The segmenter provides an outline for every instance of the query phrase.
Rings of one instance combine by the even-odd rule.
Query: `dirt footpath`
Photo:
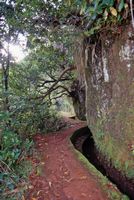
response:
[[[37,153],[32,159],[33,164],[36,170],[31,174],[30,178],[30,182],[29,189],[26,196],[26,200],[107,200],[107,197],[103,193],[94,178],[80,162],[77,158],[69,143],[69,138],[74,131],[86,125],[78,121],[74,121],[68,129],[54,133],[46,135],[36,135],[35,138]]]

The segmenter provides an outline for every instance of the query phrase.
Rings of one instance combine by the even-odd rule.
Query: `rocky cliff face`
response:
[[[86,62],[85,66],[86,86],[86,105],[87,117],[88,125],[92,132],[97,145],[100,150],[108,157],[113,160],[114,163],[117,167],[127,166],[128,169],[130,165],[129,177],[134,176],[134,169],[132,173],[131,168],[134,164],[133,156],[131,151],[134,146],[134,31],[130,25],[125,26],[125,27],[118,29],[118,34],[110,33],[103,34],[90,39],[86,41],[85,58]],[[128,171],[128,170],[123,167],[123,170]],[[129,159],[130,162],[126,164]]]
[[[76,116],[81,120],[86,120],[85,114],[86,116],[85,101],[85,46],[83,40],[83,38],[79,37],[78,37],[75,44],[74,59],[75,64],[77,68],[77,78],[72,84],[71,89],[70,87],[71,92],[70,92],[72,99],[75,112]]]
[[[71,90],[70,92],[70,96],[71,94],[74,110],[76,115],[78,119],[82,120],[86,120],[86,115],[85,117],[86,112],[85,105],[85,84],[83,85],[82,86],[79,80],[80,79],[77,79],[75,80],[74,81],[70,89]]]

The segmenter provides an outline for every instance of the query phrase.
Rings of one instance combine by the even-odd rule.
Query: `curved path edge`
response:
[[[62,130],[54,133],[50,133],[46,135],[41,134],[37,134],[34,138],[35,142],[35,148],[36,150],[31,159],[33,164],[33,169],[34,169],[29,178],[30,183],[29,188],[25,196],[26,200],[101,200],[116,199],[112,195],[118,192],[116,188],[104,177],[91,165],[89,163],[83,155],[76,150],[74,148],[70,140],[71,135],[77,130],[87,125],[85,122],[77,121],[71,121],[70,127],[65,130]]]

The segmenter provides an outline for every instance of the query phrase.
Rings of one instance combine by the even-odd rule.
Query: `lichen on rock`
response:
[[[128,146],[134,139],[133,133],[134,131],[134,69],[134,37],[133,30],[131,25],[125,25],[122,29],[120,35],[115,35],[111,33],[111,42],[109,35],[106,34],[105,37],[101,37],[101,39],[98,39],[98,35],[91,44],[91,38],[87,44],[88,48],[88,53],[87,66],[85,67],[86,87],[86,105],[87,117],[88,125],[92,132],[99,149],[103,151],[114,163],[118,163],[118,167],[122,169],[128,175],[131,170],[134,163],[134,160]],[[127,169],[125,169],[125,162],[128,162]],[[125,153],[125,158],[122,162],[122,158]],[[134,178],[134,173],[130,176]],[[100,49],[98,52],[98,45]],[[99,139],[101,134],[101,140]],[[105,139],[109,137],[109,140]]]

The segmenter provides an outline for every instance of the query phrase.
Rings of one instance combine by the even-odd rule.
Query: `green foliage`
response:
[[[121,200],[129,200],[129,198],[125,195],[124,194]]]
[[[18,134],[17,134],[12,131],[8,130],[4,130],[2,133],[1,138],[1,143],[0,160],[1,160],[7,164],[10,167],[14,166],[19,159],[24,153],[29,151],[32,145],[32,142],[31,142],[27,139],[24,143],[21,139]]]
[[[0,158],[2,160],[8,164],[10,166],[12,166],[18,159],[21,153],[21,148],[20,150],[21,142],[18,137],[18,135],[13,132],[6,130],[8,131],[4,131],[2,135],[1,147]]]
[[[45,121],[48,122],[51,117],[53,118],[53,114],[50,110],[48,106],[46,105],[35,104],[34,102],[31,102],[31,104],[26,101],[19,101],[19,97],[15,104],[16,107],[18,103],[19,104],[19,108],[18,106],[14,111],[12,115],[12,125],[13,129],[19,133],[24,138],[29,135],[29,136],[34,134],[37,132],[41,132],[45,130],[45,128],[48,130],[47,126],[45,126]],[[25,135],[22,134],[25,133]]]
[[[29,136],[34,134],[38,132],[47,132],[52,130],[52,126],[55,131],[56,127],[54,125],[57,119],[56,114],[56,113],[46,105],[35,105],[34,107],[32,103],[32,106],[28,104],[29,105],[24,105],[24,106],[21,110],[17,110],[13,117],[13,128],[17,131],[22,135],[25,133],[25,136],[24,137],[29,135]]]
[[[30,163],[25,161],[25,157],[30,150],[32,146],[33,142],[32,141],[30,142],[27,138],[25,141],[20,138],[17,134],[12,131],[8,130],[4,130],[2,131],[0,147],[1,148],[0,155],[0,192],[3,200],[4,199],[9,199],[9,197],[13,199],[21,198],[21,197],[23,193],[26,188],[25,188],[23,183],[25,182],[28,177],[29,172],[31,171],[30,164]],[[12,191],[10,196],[10,191],[14,190],[16,189],[16,192],[14,193],[13,194]],[[20,187],[19,189],[16,188]],[[26,187],[26,182],[25,185]]]
[[[7,188],[9,190],[11,190],[15,189],[17,184],[18,184],[18,176],[13,174],[13,172],[1,172],[0,175],[0,182],[2,185],[0,189],[1,194],[2,193],[6,192]]]
[[[128,11],[129,7],[127,1],[123,0],[119,1],[109,0],[102,0],[104,1],[99,0],[91,1],[89,2],[85,0],[79,1],[80,0],[76,0],[76,8],[80,10],[80,14],[85,16],[86,20],[88,21],[86,30],[84,31],[85,36],[89,36],[94,34],[99,31],[105,26],[106,27],[110,24],[117,24],[122,22],[122,20],[126,19],[128,16]]]
[[[9,168],[9,166],[4,164],[2,165],[0,161],[0,165],[1,170],[0,177],[0,196],[2,200],[11,200],[22,199],[22,195],[23,195],[27,188],[27,180],[28,176],[32,169],[31,164],[29,161],[22,161],[17,167],[13,169]]]

